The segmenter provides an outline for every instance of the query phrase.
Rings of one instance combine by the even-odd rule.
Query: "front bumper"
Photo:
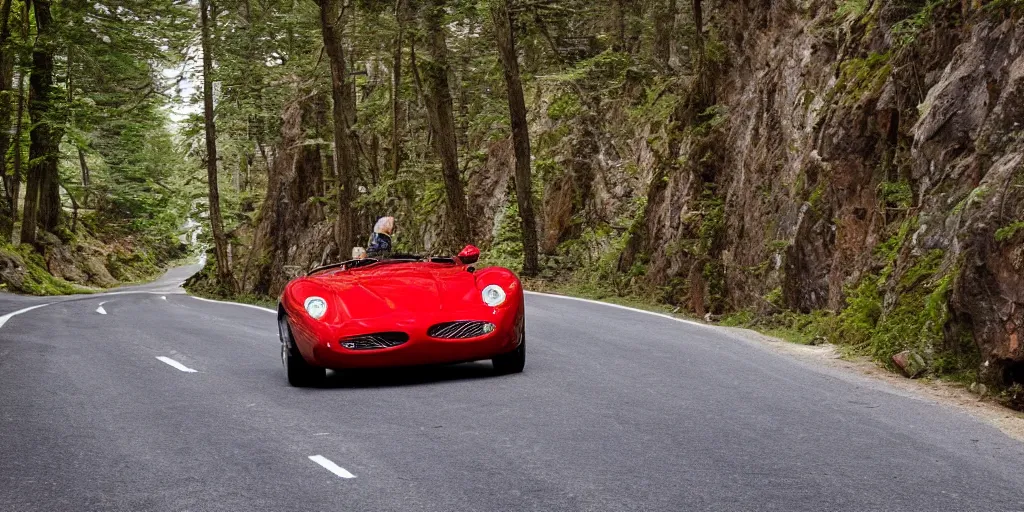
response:
[[[524,322],[522,306],[516,304],[497,308],[475,308],[471,311],[438,313],[429,315],[421,315],[414,319],[404,316],[394,315],[333,325],[313,320],[303,315],[291,319],[295,341],[304,358],[311,364],[329,368],[372,368],[454,363],[488,359],[514,350],[518,345]],[[482,336],[463,339],[442,339],[429,336],[428,329],[435,324],[464,320],[486,321],[495,324],[495,330]],[[342,346],[342,340],[348,337],[382,332],[405,332],[409,337],[408,341],[394,347],[375,349],[349,349]]]

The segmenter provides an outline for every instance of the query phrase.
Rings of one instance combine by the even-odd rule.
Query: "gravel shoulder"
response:
[[[888,391],[929,401],[965,412],[994,426],[1012,438],[1024,442],[1024,413],[1012,410],[988,398],[971,392],[962,385],[936,379],[909,379],[890,371],[867,357],[844,357],[833,344],[826,344],[814,346],[792,343],[747,329],[730,327],[719,327],[724,330],[773,352],[786,355],[814,369],[825,372],[837,377],[889,388]]]

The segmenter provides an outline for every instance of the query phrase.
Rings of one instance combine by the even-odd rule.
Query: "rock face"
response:
[[[322,94],[315,94],[287,104],[282,115],[281,139],[277,146],[268,182],[267,192],[254,227],[242,227],[252,231],[242,238],[253,240],[250,246],[235,246],[236,278],[243,293],[277,296],[290,279],[318,264],[347,258],[351,248],[338,249],[332,238],[332,224],[325,219],[322,205],[312,199],[324,194],[323,160],[319,144],[302,144],[305,139],[304,126],[309,125],[322,125],[327,111],[326,97]]]
[[[611,100],[593,110],[598,118],[570,131],[573,145],[590,149],[584,163],[570,148],[549,147],[548,153],[573,157],[558,179],[545,179],[542,241],[547,252],[580,232],[570,219],[614,225],[631,212],[627,204],[639,196],[646,198],[620,260],[619,271],[645,260],[648,284],[668,291],[665,298],[701,314],[775,306],[806,312],[825,309],[838,312],[871,299],[878,308],[862,323],[876,355],[883,360],[912,349],[932,368],[972,365],[995,381],[1024,360],[1024,230],[1013,227],[1024,219],[1024,23],[1010,8],[984,8],[968,2],[928,6],[923,2],[868,1],[861,12],[839,13],[834,0],[807,0],[796,2],[714,2],[710,21],[727,53],[714,75],[715,102],[695,114],[683,98],[670,116],[669,137],[653,136],[664,127],[650,122],[626,123],[625,109]],[[534,127],[541,142],[558,127],[540,123]],[[694,89],[687,81],[672,85],[682,98]],[[612,184],[630,191],[617,197]]]

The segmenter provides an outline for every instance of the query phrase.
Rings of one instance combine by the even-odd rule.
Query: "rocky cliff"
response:
[[[535,105],[538,157],[544,188],[544,248],[548,253],[589,226],[605,225],[606,249],[617,250],[616,271],[643,275],[629,281],[701,315],[751,310],[764,314],[826,311],[817,327],[838,342],[860,346],[886,362],[897,352],[911,350],[939,374],[978,367],[986,380],[1019,380],[1024,302],[1024,169],[1020,122],[1024,121],[1024,25],[1015,2],[818,1],[717,2],[709,12],[716,61],[702,71],[711,75],[711,94],[699,103],[700,85],[695,73],[661,82],[634,76],[610,62],[599,63],[623,94],[597,98],[540,87]],[[544,176],[544,164],[556,168],[555,177]],[[567,116],[564,94],[575,96]]]

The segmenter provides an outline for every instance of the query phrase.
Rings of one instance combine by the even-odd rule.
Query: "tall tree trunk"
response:
[[[433,133],[433,145],[441,161],[443,178],[445,187],[451,240],[455,246],[472,242],[465,194],[458,165],[457,141],[452,98],[448,79],[449,67],[447,60],[448,54],[443,22],[445,0],[431,0],[426,7],[423,15],[424,27],[430,60],[423,63],[425,82],[425,92],[428,117]]]
[[[80,146],[77,150],[79,159],[81,174],[81,178],[83,189],[83,202],[85,202],[85,197],[88,197],[88,188],[90,185],[90,171],[88,167],[84,150]]]
[[[69,116],[69,125],[73,127],[75,123],[73,107],[74,95],[73,72],[73,47],[68,47],[66,87],[67,85],[67,100],[70,113]],[[90,175],[85,156],[84,150],[80,144],[76,143],[77,152],[80,165],[81,177],[81,182],[83,190],[83,199],[88,196],[88,189],[90,181]],[[71,192],[65,188],[70,197]]]
[[[23,123],[25,100],[25,78],[23,73],[19,78],[18,91],[18,103],[15,124],[13,165],[13,170],[11,178],[12,182],[12,195],[11,199],[12,215],[12,222],[10,228],[9,238],[13,241],[14,235],[14,223],[17,219],[17,214],[20,191],[21,178],[22,174],[23,136]]]
[[[38,226],[49,231],[54,230],[59,222],[61,210],[58,177],[58,152],[62,132],[51,124],[54,112],[53,93],[54,45],[50,0],[34,0],[34,6],[37,29],[37,37],[32,54],[32,70],[30,78],[30,91],[29,112],[33,123],[30,131],[29,166],[27,190],[23,220],[21,242],[35,244]]]
[[[209,0],[200,0],[201,43],[203,55],[203,94],[207,167],[209,211],[209,218],[214,239],[218,281],[221,287],[232,293],[236,290],[228,256],[228,246],[221,213],[218,186],[216,131],[213,100],[211,32],[210,12],[214,9]]]
[[[9,239],[13,241],[15,234],[15,223],[17,219],[18,203],[20,199],[21,178],[23,174],[22,164],[23,150],[23,127],[25,104],[25,71],[19,71],[18,82],[18,98],[14,140],[15,148],[13,162],[12,185],[12,222],[10,228]],[[30,2],[26,1],[22,6],[22,15],[21,32],[22,40],[27,40],[29,31],[29,14]],[[19,53],[19,61],[23,58],[23,54]]]
[[[398,28],[393,56],[392,98],[392,136],[391,163],[393,179],[397,179],[402,161],[402,151],[401,140],[403,128],[402,123],[402,105],[400,97],[404,32],[407,8],[406,0],[396,0],[395,12]]]
[[[352,205],[354,200],[355,180],[357,174],[355,148],[352,141],[351,131],[354,118],[354,98],[348,78],[348,71],[341,39],[341,28],[338,23],[344,24],[339,0],[319,0],[321,27],[325,50],[331,70],[335,156],[334,160],[337,177],[338,216],[335,227],[335,240],[338,246],[339,256],[343,258],[353,245],[355,238],[355,211]]]
[[[506,0],[492,0],[492,14],[497,45],[502,64],[507,90],[515,158],[515,181],[517,201],[521,222],[524,258],[523,267],[523,274],[527,276],[536,275],[539,269],[537,232],[532,200],[531,153],[526,108],[515,44],[515,36]]]
[[[10,136],[8,128],[10,124],[10,99],[8,94],[11,84],[14,66],[13,54],[8,50],[8,43],[10,35],[10,15],[12,0],[4,0],[0,6],[0,179],[3,183],[7,202],[7,206],[11,214],[10,223],[14,224],[15,210],[13,191],[13,181],[9,175],[7,164],[6,155],[10,146]],[[4,234],[9,232],[10,228],[5,225]]]

